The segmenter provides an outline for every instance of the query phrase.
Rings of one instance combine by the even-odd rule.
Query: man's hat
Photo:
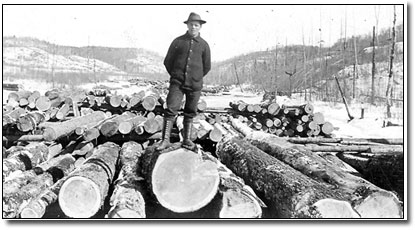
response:
[[[184,22],[186,24],[189,22],[194,21],[198,21],[202,24],[206,23],[206,21],[202,20],[200,16],[200,15],[197,14],[192,12],[192,14],[191,12],[186,22],[185,20]]]

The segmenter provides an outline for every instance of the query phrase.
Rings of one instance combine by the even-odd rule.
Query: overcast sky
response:
[[[164,56],[172,40],[186,31],[186,25],[183,23],[191,12],[199,13],[206,22],[201,31],[201,35],[210,44],[213,61],[218,61],[242,54],[274,47],[277,42],[282,46],[287,42],[291,44],[302,44],[303,33],[305,43],[317,45],[320,38],[320,27],[322,40],[326,46],[335,42],[343,34],[346,26],[346,34],[349,38],[354,34],[369,34],[377,23],[379,28],[385,28],[392,25],[393,11],[393,5],[252,5],[115,5],[3,5],[3,35],[30,36],[61,45],[83,46],[92,45],[99,46],[143,48],[154,51]],[[397,23],[403,23],[403,6],[397,6]]]

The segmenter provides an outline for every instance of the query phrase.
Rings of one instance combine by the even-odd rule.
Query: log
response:
[[[377,155],[360,153],[356,154],[348,153],[337,153],[336,155],[344,162],[350,165],[357,170],[358,170],[362,177],[380,187],[384,189],[396,192],[400,200],[403,201],[404,199],[404,183],[404,154],[390,155]]]
[[[29,103],[29,107],[32,109],[36,108],[36,101],[40,96],[40,92],[36,90],[35,91],[34,90],[27,99]]]
[[[325,119],[323,114],[320,112],[316,112],[318,113],[314,113],[312,116],[313,121],[319,125],[321,125],[325,123]]]
[[[344,201],[342,194],[335,191],[336,189],[325,184],[311,179],[305,175],[255,147],[244,140],[239,138],[234,137],[232,138],[225,138],[218,144],[216,153],[222,163],[244,179],[246,183],[256,190],[264,194],[264,198],[273,218],[325,218],[324,213],[320,212],[317,205],[319,201],[324,201],[330,203],[330,199],[336,200],[336,203],[332,202],[333,210],[343,210],[342,217],[351,218],[355,218],[359,216],[352,208],[349,203]]]
[[[152,90],[149,90],[145,92],[145,95],[143,99],[142,104],[143,108],[148,111],[153,111],[155,108],[157,104],[158,100],[160,97],[159,93],[156,92]]]
[[[357,152],[361,153],[362,152],[385,155],[390,155],[403,154],[403,146],[395,145],[389,145],[391,146],[385,145],[346,145],[326,146],[322,146],[310,144],[308,144],[304,147],[307,149],[314,152]]]
[[[57,161],[50,167],[44,172],[39,175],[34,177],[29,183],[21,187],[19,191],[5,194],[3,194],[3,206],[4,204],[3,214],[10,218],[12,217],[16,217],[29,202],[34,199],[39,195],[45,190],[53,185],[55,181],[59,180],[64,176],[71,172],[74,168],[74,158],[61,158],[60,161]]]
[[[302,108],[303,111],[308,114],[313,114],[314,110],[314,106],[312,104],[306,103],[308,104],[305,104],[299,107]]]
[[[13,172],[19,170],[24,171],[29,170],[40,163],[46,161],[49,151],[47,146],[42,142],[38,143],[32,143],[24,147],[20,146],[17,146],[8,150],[9,152],[7,159],[3,159],[3,164],[2,168],[3,172],[3,179],[4,179]]]
[[[46,211],[47,207],[54,203],[58,200],[58,194],[60,189],[62,185],[65,181],[67,177],[58,180],[58,181],[50,187],[42,192],[40,195],[32,199],[28,205],[23,208],[20,214],[21,219],[22,218],[42,218],[44,215]]]
[[[180,143],[176,143],[171,147],[160,152],[156,150],[156,146],[151,146],[146,149],[142,158],[141,166],[142,172],[154,195],[162,206],[174,212],[181,213],[196,211],[205,206],[212,200],[217,193],[220,179],[218,174],[217,165],[213,162],[192,151],[186,149],[180,148]]]
[[[25,132],[31,131],[37,128],[40,123],[45,121],[45,115],[42,113],[38,111],[36,111],[34,112],[28,113],[23,116],[20,116],[17,120],[17,127],[20,131]]]
[[[326,135],[330,135],[334,130],[334,129],[333,125],[329,122],[324,122],[322,126],[321,127],[321,131]]]
[[[136,115],[130,112],[124,112],[123,114],[116,116],[113,118],[103,123],[100,127],[100,133],[104,136],[109,137],[116,134],[118,132],[119,126],[120,123],[129,119],[135,116]]]
[[[45,128],[43,134],[45,140],[50,141],[56,140],[62,137],[67,136],[74,132],[77,127],[86,125],[94,122],[98,122],[106,118],[105,112],[99,111],[94,112],[94,113],[79,117],[74,118],[70,120],[59,123],[54,126],[48,127]]]
[[[63,120],[69,113],[71,108],[72,100],[70,104],[68,103],[64,103],[59,109],[56,114],[56,118],[59,120]]]
[[[145,191],[143,187],[143,178],[137,172],[141,171],[139,168],[140,160],[143,150],[141,145],[133,141],[123,143],[120,153],[120,159],[121,169],[118,177],[114,185],[115,189],[110,199],[110,204],[111,208],[106,217],[111,218],[146,218],[144,197],[145,195]]]
[[[280,138],[267,134],[253,131],[235,119],[233,119],[232,124],[235,128],[242,132],[252,144],[304,174],[314,179],[328,183],[335,186],[344,191],[343,193],[347,201],[351,203],[354,209],[358,211],[359,215],[364,218],[401,218],[403,214],[398,198],[392,193],[384,190],[361,178],[348,173],[334,166],[329,162],[314,154],[310,151],[300,146],[295,147],[290,143]],[[378,207],[370,211],[367,208],[374,205]],[[366,191],[362,194],[361,189]]]
[[[71,173],[63,184],[59,192],[59,204],[62,210],[68,217],[75,218],[89,218],[96,214],[103,204],[109,190],[109,186],[112,182],[114,178],[116,162],[119,155],[119,147],[113,143],[107,142],[99,146],[98,146],[90,158],[87,159],[81,166]]]
[[[91,128],[86,130],[85,131],[82,135],[84,141],[89,142],[98,138],[101,134],[99,128],[95,127]]]
[[[246,111],[250,113],[253,113],[254,111],[254,105],[250,104],[248,104],[246,108]]]
[[[138,115],[140,116],[136,116],[124,121],[120,122],[118,129],[118,131],[122,134],[129,134],[131,131],[136,130],[138,126],[143,126],[145,121],[147,120],[144,116]]]
[[[262,108],[260,104],[256,104],[252,106],[254,106],[254,113],[259,114],[261,112]]]
[[[92,151],[93,151],[94,147],[95,147],[93,143],[89,141],[82,141],[77,145],[72,153],[73,156],[84,156],[88,153]]]
[[[241,112],[245,111],[247,106],[247,103],[246,103],[242,101],[239,101],[235,102],[230,102],[229,106],[235,110]]]
[[[121,95],[106,95],[105,99],[107,103],[113,107],[114,108],[116,108],[120,107],[122,100],[123,96]]]
[[[26,111],[22,108],[17,108],[6,114],[3,114],[3,127],[7,125],[12,125],[16,123],[18,118],[22,115],[26,113]]]
[[[47,173],[42,173],[44,174],[39,175],[36,179],[27,185],[23,186],[21,190],[16,193],[10,194],[10,196],[3,196],[3,218],[15,218],[21,212],[21,207],[24,203],[29,201],[38,195],[44,190],[53,185],[53,178],[51,174]]]
[[[142,100],[144,95],[143,94],[135,93],[130,97],[129,101],[129,105],[128,103],[127,108],[131,108],[136,106],[140,103],[141,103]]]
[[[262,215],[262,207],[266,207],[263,201],[258,197],[250,186],[246,185],[243,179],[239,177],[235,174],[227,167],[209,153],[204,151],[205,156],[217,164],[218,171],[220,179],[219,193],[222,195],[221,209],[219,214],[219,218],[260,218]]]
[[[221,124],[217,123],[214,124],[214,129],[210,131],[209,135],[209,139],[213,141],[214,142],[219,142],[223,137],[223,136],[227,134],[227,133],[226,129],[223,128]]]
[[[214,128],[214,127],[205,120],[199,120],[200,127],[197,131],[197,138],[203,140],[201,139],[205,139]]]
[[[61,153],[62,149],[62,144],[58,143],[55,143],[51,144],[48,148],[48,152],[47,161],[48,161]]]
[[[146,120],[143,125],[145,131],[150,134],[153,134],[160,131],[162,128],[159,124],[159,122],[154,118],[150,118]]]
[[[95,101],[95,96],[93,95],[88,95],[87,98],[87,102],[88,100],[89,107],[93,107],[94,106],[96,102]]]
[[[280,107],[278,103],[271,103],[267,106],[267,110],[268,114],[273,115],[279,114],[278,113],[280,109]]]
[[[383,144],[394,145],[403,145],[403,139],[401,138],[368,138],[367,139],[363,138],[333,138],[321,137],[299,138],[295,137],[286,139],[290,142],[297,144],[311,144],[332,143],[348,144],[361,145],[367,145],[371,144],[371,142]]]
[[[3,144],[8,145],[9,143],[18,142],[40,142],[45,140],[43,136],[44,135],[16,135],[18,136],[6,135],[8,136],[3,136]]]
[[[206,110],[207,106],[207,104],[205,100],[203,99],[199,99],[197,106],[198,111],[202,111]]]

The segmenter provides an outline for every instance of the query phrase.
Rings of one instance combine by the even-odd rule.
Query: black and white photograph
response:
[[[138,221],[192,220],[241,221],[282,220],[286,221],[335,220],[348,221],[389,220],[396,223],[409,220],[408,188],[409,164],[408,140],[407,3],[398,1],[379,4],[348,4],[344,3],[322,4],[176,4],[84,4],[16,4],[6,0],[2,5],[2,81],[3,123],[2,172],[3,220],[8,222],[53,220]]]

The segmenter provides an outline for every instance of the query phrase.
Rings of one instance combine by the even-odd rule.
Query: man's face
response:
[[[196,21],[192,21],[187,23],[188,31],[189,34],[194,37],[198,35],[202,26],[200,23],[201,22]]]

